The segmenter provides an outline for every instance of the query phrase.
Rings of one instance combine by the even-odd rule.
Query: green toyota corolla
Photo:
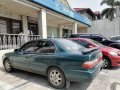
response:
[[[63,39],[43,39],[39,40],[35,40],[28,42],[18,49],[15,49],[14,52],[10,53],[6,53],[3,57],[3,64],[6,71],[9,72],[13,71],[15,69],[19,69],[35,73],[47,76],[49,83],[55,88],[63,88],[65,85],[67,81],[74,82],[87,82],[93,80],[93,79],[100,71],[103,63],[102,60],[102,56],[101,52],[97,49],[96,48],[92,49],[86,49],[76,43],[69,40]]]

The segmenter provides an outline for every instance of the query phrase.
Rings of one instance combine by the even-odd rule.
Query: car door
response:
[[[52,60],[54,60],[55,52],[56,49],[55,46],[51,41],[47,40],[41,40],[40,42],[39,40],[37,47],[38,47],[35,51],[36,55],[34,56],[35,57],[31,56],[30,61],[30,70],[37,73],[45,74],[46,69],[48,65],[50,65]]]
[[[30,56],[34,56],[35,55],[34,51],[36,47],[36,43],[38,42],[35,41],[31,41],[33,42],[30,42],[22,46],[17,53],[14,53],[16,54],[12,57],[12,61],[14,62],[12,62],[14,67],[24,70],[29,70],[30,60]]]

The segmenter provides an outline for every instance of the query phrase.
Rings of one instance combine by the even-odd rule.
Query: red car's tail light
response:
[[[86,69],[90,69],[97,65],[99,62],[99,61],[100,60],[96,59],[92,61],[87,61],[83,63],[82,68]]]
[[[98,61],[101,61],[102,59],[102,57],[100,57],[99,56]]]

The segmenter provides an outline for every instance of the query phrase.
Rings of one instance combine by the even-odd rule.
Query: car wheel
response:
[[[4,67],[6,72],[12,72],[13,71],[13,67],[12,67],[10,62],[9,59],[5,59],[4,62]]]
[[[103,57],[104,65],[103,63],[103,68],[106,69],[111,67],[111,63],[109,59],[105,57]]]
[[[64,87],[66,83],[66,80],[64,75],[62,71],[59,69],[55,67],[51,68],[48,70],[48,77],[47,75],[48,79],[48,80],[51,86],[55,88],[60,89]]]

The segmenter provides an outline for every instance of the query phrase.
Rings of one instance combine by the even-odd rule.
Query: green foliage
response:
[[[116,10],[118,6],[119,8],[120,4],[120,1],[114,0],[103,0],[101,3],[101,5],[105,4],[109,6],[111,8],[107,8],[102,11],[102,16],[110,19],[110,20],[114,20],[113,19],[116,15]]]

